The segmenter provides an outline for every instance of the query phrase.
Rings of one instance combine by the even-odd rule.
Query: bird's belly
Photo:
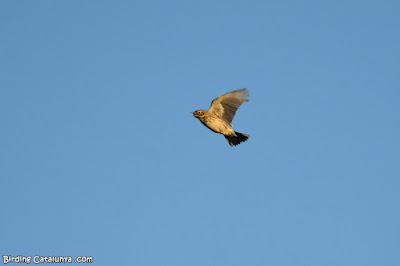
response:
[[[203,124],[211,130],[215,132],[215,133],[219,133],[223,134],[228,131],[229,131],[230,128],[224,123],[226,122],[215,120],[211,121],[207,121],[203,123]]]

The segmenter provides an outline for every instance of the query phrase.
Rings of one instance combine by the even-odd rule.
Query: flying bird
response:
[[[198,118],[201,122],[204,125],[216,133],[223,134],[231,146],[235,146],[247,140],[250,136],[250,135],[238,132],[233,130],[232,121],[234,117],[237,110],[243,103],[248,101],[249,95],[248,90],[245,88],[236,90],[223,95],[213,100],[210,107],[208,111],[206,110],[197,110],[192,113],[194,117]]]

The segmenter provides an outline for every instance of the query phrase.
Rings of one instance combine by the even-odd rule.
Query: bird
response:
[[[192,114],[195,118],[199,119],[201,123],[211,130],[216,133],[223,134],[231,147],[235,146],[249,139],[250,135],[238,132],[233,130],[232,121],[235,115],[237,110],[244,102],[248,102],[249,94],[246,88],[235,90],[220,96],[212,101],[209,110],[195,110]]]

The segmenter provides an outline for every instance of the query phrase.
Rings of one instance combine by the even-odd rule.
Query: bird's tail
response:
[[[246,141],[250,136],[251,135],[241,133],[234,131],[235,135],[225,135],[225,137],[230,145],[233,146],[235,146],[241,143],[242,142]]]

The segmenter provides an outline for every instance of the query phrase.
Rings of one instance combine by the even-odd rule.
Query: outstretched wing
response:
[[[232,121],[238,108],[239,108],[241,104],[248,101],[249,94],[246,88],[236,90],[223,95],[213,100],[210,107],[209,112],[210,112],[226,122],[232,128]]]

